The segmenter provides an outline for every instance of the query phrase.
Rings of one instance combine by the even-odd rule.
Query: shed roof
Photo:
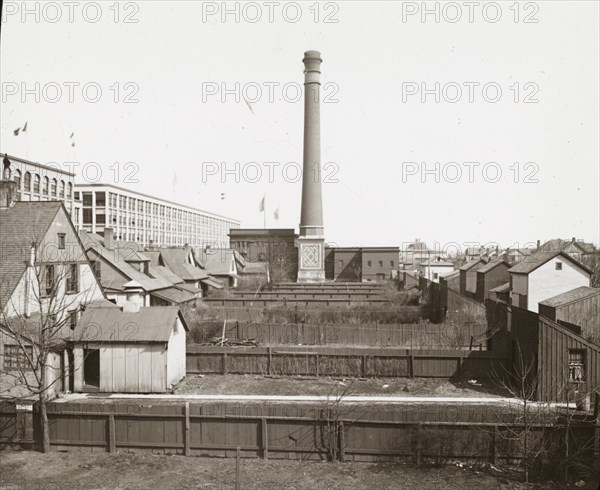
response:
[[[493,260],[488,263],[477,270],[477,273],[486,273],[492,270],[498,266],[502,264],[503,264],[508,268],[512,267],[511,266],[507,261],[503,260]]]
[[[487,262],[483,259],[480,259],[476,260],[470,261],[462,265],[459,270],[463,271],[467,271],[478,265],[485,264]]]
[[[547,299],[539,303],[539,304],[552,307],[560,307],[595,296],[600,296],[600,289],[587,286],[582,286]]]
[[[193,300],[197,297],[193,293],[174,287],[172,287],[152,292],[152,296],[156,296],[157,297],[171,302],[177,304],[181,304]]]
[[[591,273],[590,269],[585,266],[564,252],[558,251],[551,251],[547,252],[537,252],[531,255],[520,262],[519,262],[509,269],[509,273],[528,274],[552,259],[560,255],[564,259],[574,264],[589,273]]]
[[[168,307],[144,307],[135,313],[125,312],[116,307],[91,307],[86,309],[74,331],[73,338],[74,342],[124,342],[128,343],[147,342],[168,342],[177,317],[181,319],[184,329],[189,331],[177,305]]]
[[[510,282],[507,282],[493,288],[489,290],[491,291],[490,292],[502,293],[510,291]]]

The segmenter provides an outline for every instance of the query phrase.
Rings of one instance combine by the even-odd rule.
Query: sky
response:
[[[247,228],[276,227],[299,229],[303,127],[303,52],[318,49],[322,56],[321,146],[323,171],[323,204],[326,241],[341,246],[401,246],[418,238],[440,248],[475,243],[526,246],[538,240],[574,237],[600,243],[599,64],[599,2],[589,1],[494,2],[491,7],[465,2],[238,2],[146,1],[120,2],[4,2],[0,46],[2,93],[0,121],[0,151],[43,163],[54,162],[76,170],[76,182],[111,183],[237,219]],[[263,195],[266,199],[266,213],[258,211]],[[27,122],[26,131],[13,134]]]

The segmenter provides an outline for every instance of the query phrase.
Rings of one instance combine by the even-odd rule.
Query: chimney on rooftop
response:
[[[124,290],[126,297],[126,301],[122,305],[122,311],[130,313],[137,313],[143,305],[144,301],[144,291],[141,285],[135,281],[131,281],[124,285]]]
[[[6,209],[13,206],[17,199],[17,183],[11,179],[11,172],[10,167],[11,163],[7,156],[4,156],[3,163],[2,179],[0,182],[0,209]]]
[[[539,239],[537,241],[537,249],[539,249],[541,245],[541,243]]]
[[[575,243],[576,241],[576,237],[572,237],[572,242]]]
[[[113,228],[105,228],[104,231],[104,244],[105,248],[109,249],[113,249],[112,248],[114,244],[114,232]]]

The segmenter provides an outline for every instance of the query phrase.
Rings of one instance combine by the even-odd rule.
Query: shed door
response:
[[[84,349],[84,391],[91,391],[98,390],[100,385],[100,351],[97,349]]]

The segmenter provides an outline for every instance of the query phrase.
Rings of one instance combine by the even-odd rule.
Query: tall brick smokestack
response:
[[[306,51],[303,61],[304,65],[304,84],[305,90],[303,163],[301,217],[299,235],[297,242],[299,255],[298,274],[298,282],[321,282],[325,281],[324,262],[324,235],[322,201],[320,135],[320,68],[322,61],[319,51]]]
[[[320,67],[322,60],[318,51],[307,51],[303,60],[305,79],[304,131],[302,189],[302,196],[300,230],[300,236],[324,236],[322,204],[321,171],[320,126]]]

